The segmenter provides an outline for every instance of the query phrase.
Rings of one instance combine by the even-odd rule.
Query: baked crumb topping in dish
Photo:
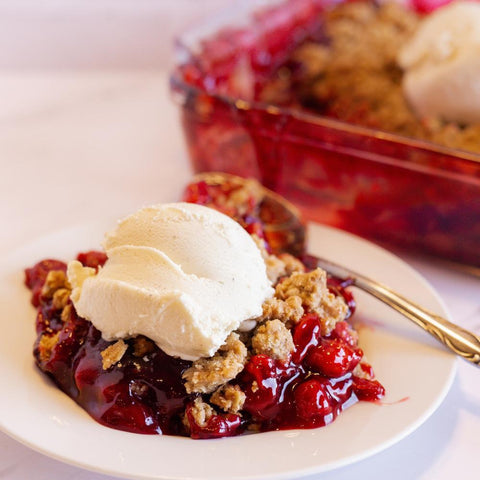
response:
[[[440,104],[449,102],[456,106],[448,108],[476,109],[475,115],[469,114],[466,118],[479,118],[478,101],[474,92],[464,101],[465,93],[478,91],[478,41],[480,29],[468,24],[447,27],[442,24],[443,30],[435,31],[431,42],[436,48],[426,44],[427,35],[422,36],[425,52],[418,52],[415,66],[421,63],[422,77],[408,78],[406,93],[403,81],[412,75],[403,68],[402,61],[406,56],[402,51],[422,26],[424,16],[396,2],[379,3],[361,0],[341,3],[325,12],[320,36],[310,38],[295,50],[286,62],[261,89],[259,100],[276,105],[305,109],[354,124],[430,141],[448,147],[480,153],[480,122],[455,120],[436,114],[446,109]],[[421,105],[434,102],[434,114],[427,111],[416,112],[411,102],[419,96],[424,97]],[[467,7],[478,11],[467,12],[467,19],[454,16],[451,23],[468,21],[468,15],[477,14],[470,21],[473,25],[480,17],[480,6],[471,4]],[[456,8],[467,2],[455,2],[450,6],[439,8],[438,13],[445,9],[446,22]],[[414,95],[412,82],[420,82],[421,93]],[[467,49],[475,52],[469,60]],[[439,52],[443,52],[445,60],[442,64]],[[418,51],[420,41],[413,46]]]
[[[385,394],[384,387],[377,381],[358,344],[358,336],[350,322],[355,310],[355,303],[346,283],[340,283],[319,269],[310,270],[301,260],[288,254],[273,255],[271,246],[275,239],[264,228],[267,215],[260,211],[262,201],[255,182],[242,187],[229,183],[213,186],[201,181],[189,184],[183,200],[213,208],[227,214],[245,228],[260,249],[274,293],[262,303],[259,316],[244,322],[227,336],[225,341],[213,355],[190,360],[168,355],[152,340],[144,335],[133,335],[107,341],[92,322],[78,315],[71,295],[72,286],[67,275],[67,263],[48,258],[25,270],[26,284],[32,294],[32,303],[37,310],[36,325],[37,338],[33,351],[36,363],[60,388],[102,425],[135,433],[189,436],[196,439],[226,437],[250,431],[257,432],[283,429],[320,427],[331,423],[341,411],[358,401],[377,401]],[[91,251],[77,255],[76,261],[99,272],[109,260],[104,252]]]

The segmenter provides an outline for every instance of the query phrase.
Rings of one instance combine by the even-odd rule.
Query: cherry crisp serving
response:
[[[262,252],[276,293],[263,304],[263,313],[253,330],[232,332],[214,356],[192,362],[168,356],[149,339],[143,336],[108,342],[90,322],[77,315],[70,298],[71,289],[66,276],[66,263],[48,258],[26,270],[26,283],[32,294],[32,303],[37,310],[34,355],[38,367],[50,377],[58,387],[103,425],[135,433],[189,436],[196,439],[232,436],[248,431],[267,431],[283,429],[320,427],[331,423],[342,410],[358,401],[375,401],[383,397],[384,391],[358,345],[358,336],[349,322],[355,310],[354,300],[346,284],[330,278],[320,269],[310,269],[298,258],[286,253],[272,254],[276,237],[265,229],[265,221],[272,221],[275,214],[264,207],[256,182],[240,187],[233,183],[212,186],[200,180],[187,186],[183,200],[212,207],[234,218],[253,236]],[[107,259],[103,252],[92,251],[78,254],[77,259],[85,266],[100,268]]]

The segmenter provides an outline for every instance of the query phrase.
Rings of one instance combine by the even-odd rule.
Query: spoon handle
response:
[[[316,257],[310,257],[315,265],[326,270],[328,274],[341,279],[349,279],[351,284],[370,294],[391,307],[401,313],[426,331],[455,353],[465,359],[480,367],[480,337],[469,331],[464,329],[441,317],[421,307],[395,292],[387,286],[332,262]]]

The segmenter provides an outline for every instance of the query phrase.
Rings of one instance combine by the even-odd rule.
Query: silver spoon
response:
[[[452,351],[463,358],[480,367],[480,337],[469,331],[425,309],[397,293],[385,285],[328,260],[308,255],[309,264],[324,269],[329,275],[344,280],[349,279],[351,285],[363,290],[402,314],[434,337]],[[288,252],[300,257],[305,254],[305,227],[300,217],[299,211],[289,202],[279,195],[259,185],[262,199],[260,214],[264,211],[275,211],[275,217],[281,221],[266,223],[266,233],[275,239],[274,253]],[[221,185],[227,183],[240,185],[245,184],[246,180],[240,177],[224,173],[214,172],[206,172],[195,176],[194,181],[204,181],[210,185]]]

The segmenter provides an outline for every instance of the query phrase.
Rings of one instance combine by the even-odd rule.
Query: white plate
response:
[[[456,359],[407,320],[362,292],[357,293],[358,306],[357,317],[365,327],[361,329],[361,344],[387,392],[383,405],[360,403],[347,410],[331,425],[320,429],[273,432],[216,440],[195,441],[186,438],[136,435],[118,431],[101,426],[43,376],[34,365],[31,352],[34,339],[34,310],[29,305],[29,294],[23,286],[23,269],[46,257],[69,259],[79,251],[98,247],[105,231],[111,227],[111,222],[62,230],[40,239],[11,253],[2,264],[0,288],[1,307],[0,376],[3,387],[0,397],[0,426],[2,430],[31,448],[62,461],[95,471],[127,478],[144,479],[246,479],[289,478],[333,469],[359,460],[379,452],[405,437],[422,424],[440,404],[452,383],[456,368]],[[447,316],[444,305],[429,285],[412,269],[390,253],[354,236],[326,227],[312,226],[310,233],[310,251],[343,263],[362,273],[380,280],[433,311]]]

